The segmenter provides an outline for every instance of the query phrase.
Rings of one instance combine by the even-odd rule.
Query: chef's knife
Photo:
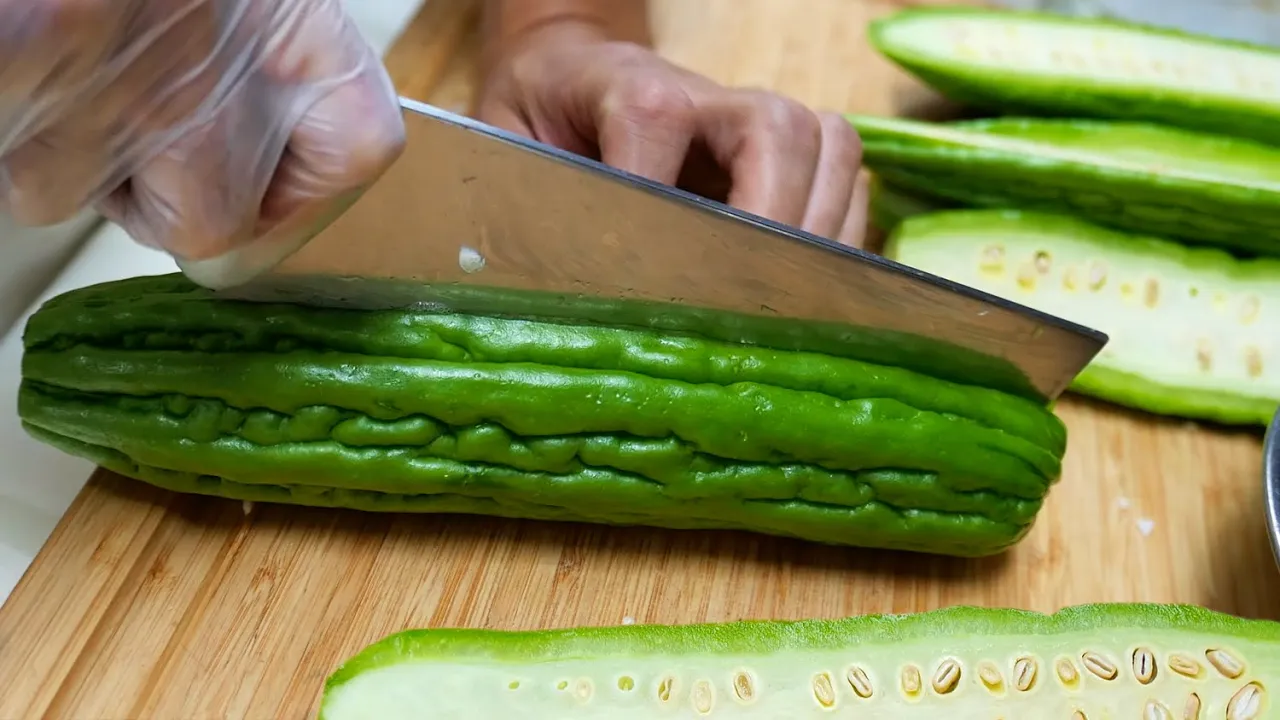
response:
[[[1108,340],[1104,334],[853,248],[847,247],[418,102],[401,99],[407,134],[405,150],[395,164],[353,205],[302,248],[271,271],[247,283],[218,291],[227,297],[255,301],[282,301],[367,309],[450,304],[428,287],[491,286],[607,301],[630,299],[670,302],[767,318],[798,330],[806,323],[841,324],[867,348],[903,341],[896,356],[908,359],[923,354],[908,336],[979,355],[1015,369],[1024,384],[1046,399],[1056,398]]]

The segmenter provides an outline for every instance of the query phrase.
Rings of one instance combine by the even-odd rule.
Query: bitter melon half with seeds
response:
[[[247,500],[394,511],[458,513],[685,528],[731,528],[823,542],[962,555],[996,554],[1024,536],[1061,469],[1066,427],[1042,402],[909,370],[811,350],[786,350],[654,328],[427,309],[367,311],[221,300],[177,275],[118,281],[72,291],[48,301],[27,323],[19,411],[30,434],[125,475],[171,489]],[[623,308],[607,314],[623,323]]]
[[[878,51],[939,91],[956,100],[1004,114],[1030,114],[1134,120],[1242,137],[1280,145],[1280,49],[1113,19],[1072,17],[1059,14],[950,5],[905,9],[872,22],[869,38]]]
[[[999,118],[936,123],[900,118],[853,115],[849,119],[862,136],[865,164],[883,181],[926,197],[989,208],[1011,207],[1074,215],[1116,229],[1175,238],[1191,244],[1217,245],[1244,255],[1280,255],[1280,149],[1253,142],[1152,125],[1087,120]]]
[[[956,607],[911,615],[873,615],[835,620],[759,621],[677,626],[642,625],[521,632],[456,629],[409,630],[377,642],[343,664],[328,679],[321,702],[320,720],[458,720],[525,717],[564,720],[655,720],[659,718],[785,720],[834,717],[879,720],[995,719],[1044,720],[1258,720],[1278,717],[1274,697],[1280,678],[1280,623],[1238,618],[1189,605],[1100,604],[1071,607],[1050,615],[1009,609]]]
[[[1267,426],[1280,406],[1280,259],[1238,259],[1216,248],[1194,248],[1158,238],[1113,231],[1066,216],[1023,211],[955,209],[914,214],[894,225],[883,254],[900,262],[1043,311],[1103,329],[1111,340],[1073,382],[1073,390],[1120,404],[1162,414],[1234,424]],[[878,214],[884,217],[910,208],[905,199],[889,187],[890,197]]]

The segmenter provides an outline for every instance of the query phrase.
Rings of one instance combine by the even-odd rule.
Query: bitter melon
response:
[[[883,253],[900,262],[1053,314],[1101,328],[1112,339],[1075,380],[1072,390],[1150,412],[1233,424],[1268,425],[1280,404],[1280,259],[1241,260],[1215,248],[1195,248],[1158,238],[1117,232],[1066,216],[1023,211],[955,209],[909,214],[889,234]],[[882,215],[913,210],[900,196],[891,206],[881,208]]]
[[[1001,118],[935,123],[907,119],[853,115],[848,117],[862,137],[864,162],[882,180],[927,198],[939,198],[979,207],[1010,207],[1070,214],[1118,229],[1176,238],[1192,244],[1215,244],[1245,254],[1280,255],[1280,149],[1246,141],[1145,124],[1082,120]]]
[[[964,555],[995,554],[1024,536],[1060,471],[1066,428],[1044,403],[903,369],[828,354],[722,341],[690,333],[423,309],[360,311],[221,300],[177,275],[125,280],[72,291],[47,302],[27,323],[19,410],[32,435],[123,474],[168,488],[240,499],[381,510],[465,513],[685,528],[735,528],[826,542]]]
[[[1014,11],[952,5],[906,9],[872,22],[869,40],[882,54],[951,99],[1007,115],[1048,115],[1137,120],[1280,144],[1280,52],[1275,48],[1118,20],[1074,17],[1028,11]]]
[[[995,718],[1089,720],[1108,718],[1257,720],[1278,716],[1272,694],[1280,680],[1280,623],[1244,619],[1189,605],[1117,604],[1078,605],[1050,615],[1003,608],[954,607],[911,615],[872,615],[835,620],[755,621],[678,626],[642,625],[519,632],[458,629],[411,630],[388,636],[347,661],[327,679],[319,714],[320,720],[457,720],[528,717],[567,720],[648,720],[656,718],[732,718],[768,720],[839,717],[894,720]]]
[[[877,177],[872,177],[869,184],[868,215],[871,225],[886,233],[891,233],[899,223],[908,218],[947,209],[954,209],[964,206],[951,202],[934,198],[928,199],[889,184]]]

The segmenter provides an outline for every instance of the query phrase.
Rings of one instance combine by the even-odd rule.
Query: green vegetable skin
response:
[[[566,720],[647,720],[659,718],[734,718],[764,720],[841,717],[875,720],[935,720],[939,718],[1100,719],[1113,718],[1258,720],[1277,716],[1272,695],[1280,681],[1280,623],[1236,618],[1189,605],[1102,604],[1069,608],[1050,615],[1015,610],[957,607],[912,615],[800,621],[759,621],[683,626],[629,626],[526,632],[446,629],[406,631],[379,641],[348,661],[328,679],[322,701],[320,720],[456,720],[527,717]]]
[[[1071,119],[998,118],[944,123],[853,115],[849,119],[862,136],[865,164],[885,182],[921,195],[978,207],[1013,207],[1074,215],[1108,227],[1181,239],[1193,244],[1214,244],[1250,254],[1280,255],[1280,149],[1245,141],[1150,125]]]
[[[870,182],[868,211],[871,224],[885,233],[890,233],[899,223],[907,218],[947,209],[955,209],[962,207],[942,200],[928,199],[887,184],[877,177],[872,177]]]
[[[1280,261],[1270,259],[1238,260],[1214,248],[1193,248],[1160,239],[1115,232],[1065,216],[1010,210],[940,210],[913,215],[901,194],[891,196],[881,215],[908,214],[891,232],[883,254],[907,265],[1103,330],[1113,339],[1074,381],[1073,390],[1118,403],[1158,413],[1235,424],[1267,425],[1280,403]]]
[[[1273,48],[1112,20],[1068,17],[1056,14],[951,6],[909,8],[871,23],[870,41],[882,54],[944,94],[972,105],[999,110],[1001,115],[1034,114],[1139,120],[1280,144],[1280,52]]]
[[[1061,469],[1066,427],[1042,404],[1004,393],[820,353],[776,350],[665,332],[423,311],[366,312],[219,301],[179,277],[137,278],[74,291],[45,304],[27,323],[19,410],[30,434],[125,475],[171,489],[242,499],[394,511],[443,512],[670,527],[743,529],[839,544],[894,548],[966,556],[998,553],[1024,536]]]

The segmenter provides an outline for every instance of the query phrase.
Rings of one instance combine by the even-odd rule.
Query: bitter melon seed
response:
[[[631,626],[528,632],[443,629],[403,632],[376,643],[338,669],[328,681],[322,703],[321,720],[449,720],[479,717],[553,717],[565,720],[649,720],[653,718],[733,718],[769,720],[834,717],[904,720],[963,718],[1254,720],[1272,716],[1271,692],[1280,675],[1280,626],[1273,622],[1237,619],[1195,607],[1117,604],[1073,607],[1050,615],[1003,609],[953,608],[905,616],[871,616],[831,621],[751,622],[684,626]]]

